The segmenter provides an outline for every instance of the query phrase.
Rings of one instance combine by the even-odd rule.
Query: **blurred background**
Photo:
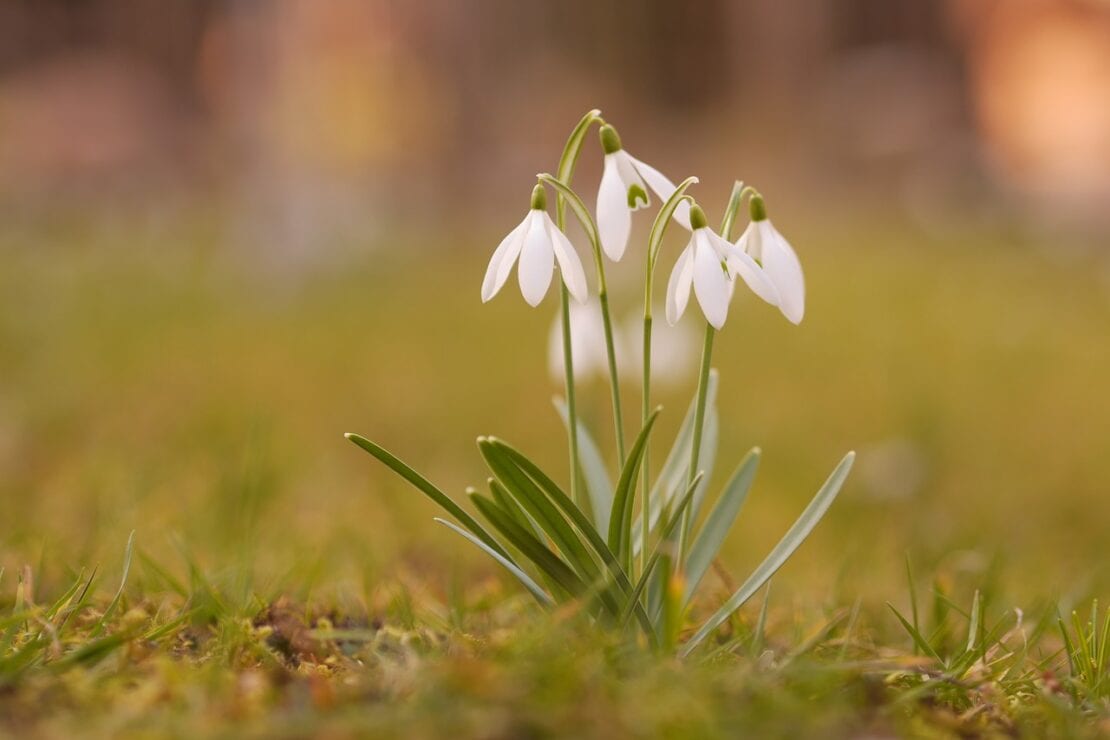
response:
[[[340,436],[356,430],[391,448],[453,493],[485,479],[472,438],[491,432],[517,443],[565,478],[562,429],[549,401],[562,385],[546,368],[554,299],[532,311],[511,288],[483,308],[478,289],[491,250],[524,213],[535,172],[553,169],[568,131],[587,109],[600,107],[630,151],[676,179],[698,174],[697,198],[719,212],[735,177],[757,186],[807,268],[810,310],[799,329],[750,297],[739,297],[716,354],[722,375],[719,485],[752,444],[766,451],[760,477],[723,566],[734,574],[750,567],[776,541],[846,449],[859,450],[859,464],[832,513],[779,579],[811,600],[900,595],[905,553],[925,570],[1001,579],[1015,599],[1106,593],[1110,481],[1110,4],[1104,0],[792,1],[599,2],[284,0],[263,3],[208,0],[4,0],[0,12],[0,566],[34,565],[51,574],[118,556],[131,528],[151,560],[174,564],[183,553],[215,573],[237,568],[273,590],[333,589],[403,571],[437,584],[494,572],[430,520],[435,509]],[[698,328],[658,329],[668,354],[657,462],[693,393]],[[618,316],[635,322],[649,216],[638,215],[629,259],[611,269]],[[611,438],[603,383],[583,377],[583,405],[603,444]],[[591,135],[574,185],[592,205],[600,171],[601,149]],[[662,259],[667,272],[681,245],[673,234]],[[625,404],[639,408],[633,366]]]

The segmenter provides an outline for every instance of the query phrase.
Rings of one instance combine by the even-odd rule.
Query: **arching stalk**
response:
[[[580,506],[579,487],[579,457],[575,381],[573,367],[572,340],[569,313],[569,293],[564,281],[560,281],[561,322],[564,357],[565,386],[568,414],[568,428],[570,464],[570,485],[571,497],[575,504]],[[557,171],[561,181],[569,182],[573,175],[586,133],[594,122],[600,121],[600,110],[595,109],[586,113],[570,134],[560,159]],[[556,198],[556,224],[559,229],[565,231],[565,203],[563,195],[559,193]]]

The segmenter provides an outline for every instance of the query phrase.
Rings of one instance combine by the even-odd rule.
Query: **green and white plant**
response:
[[[355,433],[346,436],[442,507],[452,519],[436,519],[491,556],[546,608],[574,601],[599,624],[633,630],[656,649],[688,655],[758,591],[801,544],[829,508],[849,472],[855,453],[845,455],[791,528],[733,595],[684,640],[685,617],[702,579],[721,548],[752,485],[762,451],[754,447],[742,459],[697,530],[717,450],[716,373],[710,369],[714,337],[725,323],[737,278],[796,324],[804,313],[804,280],[796,253],[767,219],[763,198],[754,189],[735,183],[719,232],[711,230],[704,212],[687,190],[699,180],[691,176],[676,186],[657,170],[625,153],[616,130],[595,110],[586,114],[570,134],[555,174],[538,174],[528,215],[495,249],[482,286],[481,299],[487,302],[504,286],[515,263],[524,300],[536,307],[547,292],[557,265],[560,276],[561,326],[566,398],[555,403],[567,430],[570,464],[566,489],[522,452],[499,438],[479,437],[477,446],[491,474],[485,491],[468,489],[467,494],[483,523],[414,469],[377,444]],[[667,319],[672,324],[683,314],[692,289],[706,319],[697,387],[693,403],[658,473],[652,478],[648,442],[660,410],[651,406],[652,313],[655,269],[666,230],[672,221],[692,232],[672,271],[666,298]],[[632,212],[650,204],[648,189],[662,200],[646,245],[640,432],[626,450],[617,364],[604,259],[620,260],[626,251]],[[577,416],[570,297],[585,303],[588,289],[581,261],[565,233],[568,205],[586,233],[596,266],[597,293],[611,393],[617,466],[610,472],[598,443]],[[597,221],[570,185],[587,133],[598,124],[605,163],[597,201]],[[746,197],[752,221],[735,244],[730,241],[735,221]],[[555,193],[555,219],[547,213],[547,188]]]

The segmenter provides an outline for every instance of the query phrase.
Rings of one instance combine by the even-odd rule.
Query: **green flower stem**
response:
[[[580,506],[578,481],[579,475],[579,458],[576,401],[576,392],[573,366],[571,330],[569,312],[569,292],[565,284],[561,284],[560,291],[561,317],[565,380],[565,392],[567,401],[570,465],[570,489],[572,501]]]
[[[581,505],[579,491],[579,451],[575,383],[573,368],[572,341],[569,314],[569,293],[564,281],[560,280],[561,321],[564,356],[565,387],[568,415],[568,430],[570,462],[570,488],[572,501],[577,505]],[[572,131],[564,148],[557,170],[560,179],[567,182],[571,179],[581,151],[585,135],[592,124],[596,121],[600,121],[600,111],[595,109],[587,112]],[[565,230],[565,216],[566,204],[563,194],[559,193],[556,198],[556,225],[561,230]]]
[[[716,332],[712,325],[707,322],[703,347],[696,402],[689,473],[689,480],[691,484],[698,474],[698,467],[705,415],[710,367],[711,363],[713,344]],[[682,523],[680,528],[677,566],[680,571],[683,565],[690,520],[689,507],[683,513]]]
[[[651,269],[649,265],[647,293],[645,303],[645,313],[643,321],[643,331],[642,424],[645,423],[650,413],[650,378],[652,331],[651,298]],[[649,458],[650,448],[646,446],[644,452],[641,475],[642,486],[640,567],[642,575],[647,566],[647,555],[649,547],[650,512],[650,475]]]
[[[560,199],[565,198],[586,232],[594,254],[596,268],[598,275],[598,294],[601,307],[607,354],[612,399],[615,433],[620,467],[623,468],[626,456],[623,435],[623,419],[611,318],[608,300],[604,260],[597,227],[591,214],[581,199],[565,182],[546,173],[542,173],[536,176],[539,181],[553,187],[557,192]]]
[[[624,467],[626,456],[623,434],[623,418],[617,367],[615,355],[615,346],[610,312],[607,291],[599,290],[599,300],[601,308],[607,353],[608,368],[610,379],[615,434],[620,468]],[[604,269],[599,258],[598,264],[599,284],[603,282]]]
[[[676,207],[684,200],[693,201],[685,192],[689,186],[699,181],[696,177],[688,177],[677,187],[675,191],[662,206],[651,229],[648,242],[644,300],[641,425],[645,425],[650,414],[650,380],[651,364],[653,283],[655,267],[664,234]],[[651,506],[650,495],[651,487],[650,483],[649,446],[645,446],[641,470],[642,491],[641,516],[641,572],[646,566],[646,560],[649,547],[650,511]]]

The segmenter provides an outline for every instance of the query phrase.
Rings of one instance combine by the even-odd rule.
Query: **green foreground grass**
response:
[[[141,234],[61,232],[0,246],[0,501],[0,732],[15,737],[155,735],[206,736],[711,736],[1010,735],[1096,736],[1110,732],[1110,587],[1104,534],[1110,517],[1110,405],[1106,267],[1095,257],[1061,257],[972,234],[943,239],[832,230],[794,238],[805,245],[811,302],[805,325],[797,331],[754,302],[740,302],[716,350],[722,375],[720,477],[754,443],[766,451],[750,502],[696,610],[708,614],[781,535],[845,448],[858,448],[860,463],[826,521],[773,581],[766,611],[757,597],[692,661],[655,656],[593,628],[573,610],[544,615],[491,566],[429,520],[437,511],[341,438],[344,431],[365,432],[411,461],[451,493],[483,479],[474,437],[498,433],[556,472],[566,462],[543,354],[552,312],[528,310],[510,295],[482,308],[476,299],[486,248],[459,249],[423,263],[423,245],[403,243],[363,261],[294,271],[229,262],[202,234],[183,232],[180,244],[146,244]],[[661,440],[673,434],[693,387],[659,388]],[[581,393],[584,412],[606,440],[606,390],[586,382]]]

